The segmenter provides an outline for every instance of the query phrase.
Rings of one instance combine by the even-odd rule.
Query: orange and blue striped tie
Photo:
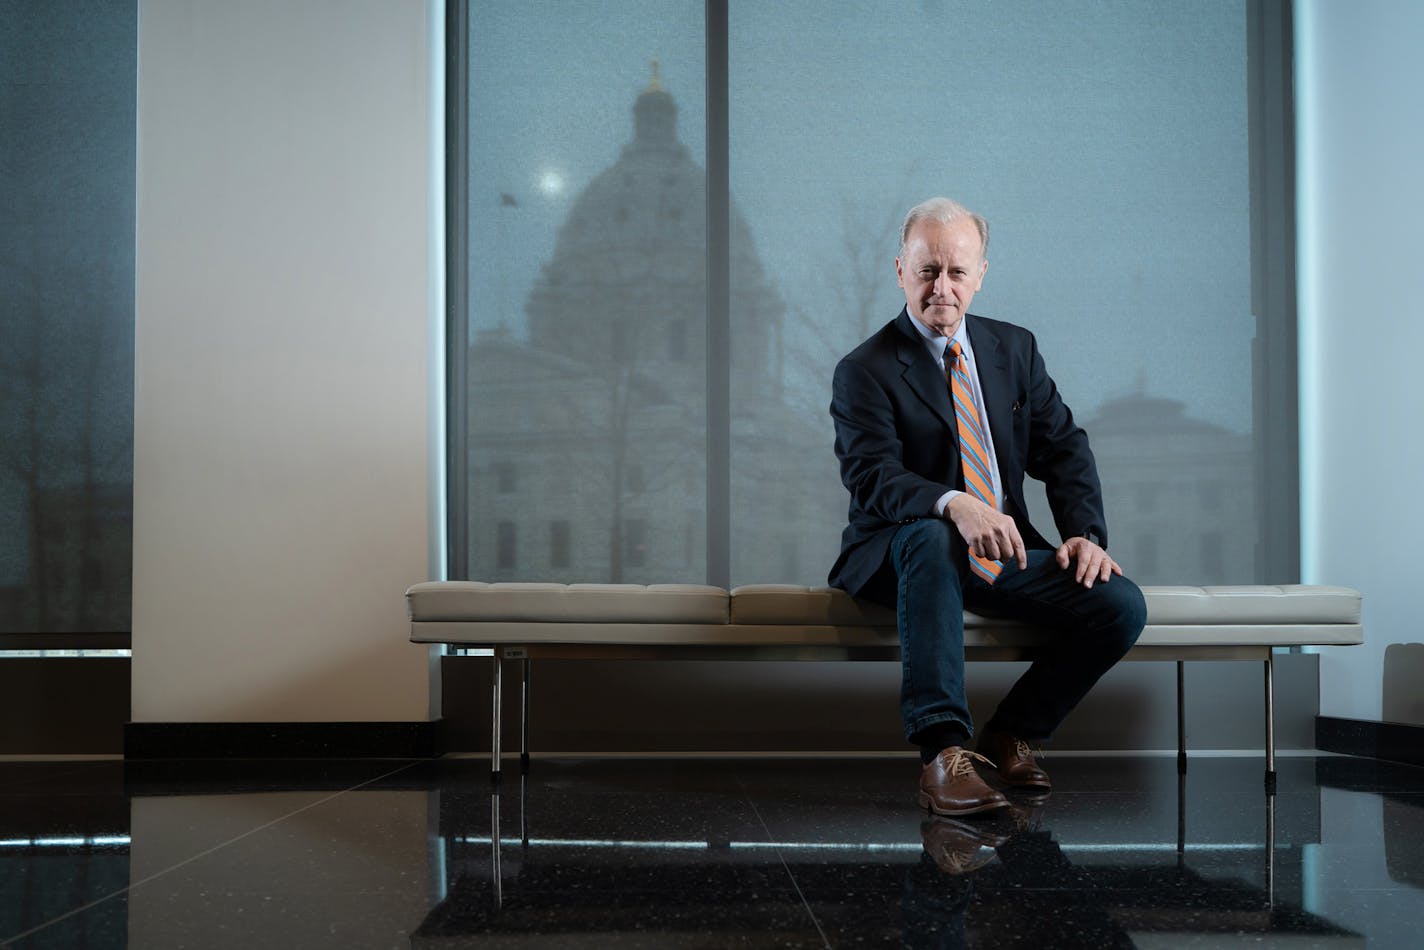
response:
[[[951,341],[945,354],[958,431],[961,463],[965,490],[991,508],[996,508],[992,478],[989,467],[987,443],[974,401],[972,387],[966,373],[965,361],[961,357],[961,347],[957,341]],[[977,555],[970,551],[970,568],[991,585],[1002,571],[1002,562]]]

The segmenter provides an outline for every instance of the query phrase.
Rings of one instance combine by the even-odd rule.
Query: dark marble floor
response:
[[[538,761],[526,781],[510,775],[493,795],[483,760],[261,763],[0,762],[0,946],[20,948],[609,946],[628,947],[913,947],[1424,946],[1424,769],[1339,757],[1281,759],[1277,796],[1263,795],[1260,758],[1195,758],[1181,783],[1172,758],[1064,758],[1046,760],[1058,790],[1045,802],[1019,801],[1007,816],[966,822],[926,821],[914,804],[914,760],[782,760]]]

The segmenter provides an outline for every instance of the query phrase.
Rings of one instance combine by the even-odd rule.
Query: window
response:
[[[1032,328],[1063,396],[1088,431],[1102,472],[1113,552],[1142,583],[1200,582],[1139,541],[1142,505],[1166,538],[1254,525],[1252,544],[1268,554],[1226,565],[1232,581],[1289,580],[1295,564],[1294,509],[1264,485],[1294,485],[1295,395],[1275,383],[1294,376],[1289,74],[1272,74],[1291,32],[1279,3],[1225,0],[1180,5],[995,3],[885,9],[849,4],[660,1],[578,4],[530,0],[474,5],[450,33],[469,75],[449,96],[460,177],[452,193],[452,351],[469,422],[454,433],[457,483],[486,459],[514,450],[531,469],[571,473],[537,500],[571,512],[581,539],[568,570],[583,581],[622,581],[635,560],[627,507],[634,495],[654,534],[694,513],[689,558],[648,558],[639,580],[822,584],[846,517],[826,408],[834,362],[898,312],[903,302],[893,270],[900,217],[916,200],[947,193],[988,216],[992,266],[974,310]],[[453,576],[479,576],[491,568],[473,544],[486,508],[472,498],[451,530]],[[1228,472],[1241,496],[1203,513],[1198,486]],[[938,64],[905,59],[938,30],[955,51]],[[556,368],[540,346],[573,338]],[[1034,524],[1054,529],[1042,498],[1031,503]],[[548,69],[548,61],[579,61],[578,71]],[[926,127],[953,134],[949,150]],[[794,558],[774,539],[796,537]],[[532,424],[508,424],[522,410]]]
[[[8,4],[0,37],[0,98],[5,119],[0,141],[0,372],[0,648],[43,648],[62,639],[66,646],[126,647],[131,623],[132,477],[137,9],[132,1],[112,0],[82,5]]]

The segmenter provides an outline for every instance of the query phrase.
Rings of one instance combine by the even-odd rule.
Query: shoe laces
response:
[[[1035,758],[1036,752],[1028,743],[1021,739],[1014,737],[1014,756],[1017,758]]]
[[[965,874],[973,871],[991,862],[995,856],[994,852],[988,851],[978,846],[974,846],[972,850],[966,851],[951,850],[946,848],[940,849],[937,859],[937,863],[944,872],[951,874]]]
[[[994,762],[983,755],[966,749],[960,749],[951,755],[946,763],[946,770],[949,775],[956,776],[976,773],[971,759],[977,759],[985,763],[992,769],[998,769]]]
[[[1040,823],[1038,813],[1040,809],[1036,806],[1013,805],[1008,813],[1014,831],[1018,833],[1036,830]]]

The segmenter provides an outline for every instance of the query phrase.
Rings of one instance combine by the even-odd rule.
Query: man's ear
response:
[[[895,260],[895,267],[897,278],[897,284],[902,288],[904,287],[903,280],[903,273],[901,260],[898,256]]]

